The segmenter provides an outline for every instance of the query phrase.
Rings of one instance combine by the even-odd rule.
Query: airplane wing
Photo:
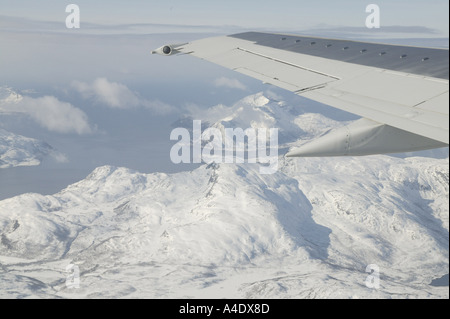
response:
[[[166,45],[152,52],[164,55],[187,54],[206,60],[293,92],[304,97],[359,115],[362,119],[327,134],[288,153],[287,156],[330,156],[363,155],[407,152],[448,146],[449,140],[449,52],[445,49],[424,48],[290,35],[253,32],[247,32],[228,36],[213,37],[176,45]]]

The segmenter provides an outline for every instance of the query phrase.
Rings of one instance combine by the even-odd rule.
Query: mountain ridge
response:
[[[33,166],[40,165],[42,160],[49,155],[54,155],[55,158],[61,158],[62,155],[57,152],[47,143],[39,140],[15,134],[12,133],[0,128],[0,169],[5,168],[21,166]]]
[[[448,289],[427,285],[434,279],[445,274],[448,264],[448,215],[444,198],[429,216],[431,209],[424,209],[428,194],[438,195],[449,190],[439,174],[428,181],[420,176],[423,168],[446,174],[444,159],[430,165],[419,158],[407,163],[402,159],[389,158],[387,166],[403,166],[406,172],[393,177],[386,174],[385,188],[393,188],[387,196],[377,191],[365,195],[365,199],[355,203],[355,197],[329,186],[339,175],[361,159],[353,159],[349,165],[342,161],[336,164],[337,177],[325,176],[322,193],[309,185],[317,165],[302,163],[311,175],[301,174],[303,180],[288,175],[299,164],[282,164],[282,171],[271,175],[259,175],[254,164],[217,164],[203,165],[194,171],[171,174],[143,174],[129,169],[104,166],[96,169],[85,179],[52,196],[26,194],[0,202],[0,216],[2,244],[0,262],[10,276],[36,264],[47,269],[44,273],[54,281],[46,283],[37,272],[35,279],[45,284],[40,290],[27,289],[30,296],[36,296],[46,289],[53,291],[42,296],[85,297],[200,297],[209,290],[216,297],[278,298],[381,297],[398,298],[407,297],[446,298]],[[64,271],[54,266],[65,262],[78,265],[82,271],[80,289],[70,290],[64,286]],[[379,265],[383,277],[379,291],[364,287],[365,267],[374,262]],[[400,210],[405,201],[400,196],[417,191],[425,193],[405,210]],[[381,188],[381,182],[366,182],[367,190],[376,185]],[[378,196],[378,209],[371,203]],[[417,175],[408,172],[410,164]],[[164,280],[155,278],[165,273]],[[320,165],[330,164],[325,159]],[[339,293],[332,289],[338,285]],[[368,159],[366,164],[377,160]],[[12,215],[4,212],[17,211]],[[28,213],[22,216],[20,210]]]

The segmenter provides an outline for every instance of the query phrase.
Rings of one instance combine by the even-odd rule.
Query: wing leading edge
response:
[[[448,146],[449,138],[449,61],[448,50],[412,47],[277,34],[249,32],[229,36],[208,38],[178,45],[167,45],[151,52],[166,55],[181,53],[192,55],[288,90],[303,96],[358,115],[364,118],[348,126],[334,131],[288,153],[287,156],[336,156],[377,154],[407,152]]]

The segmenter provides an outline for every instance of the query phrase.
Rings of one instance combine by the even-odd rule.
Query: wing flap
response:
[[[290,91],[295,92],[299,90],[299,87],[292,84],[288,82],[285,82],[277,78],[271,77],[266,75],[259,72],[256,72],[247,68],[236,68],[235,71],[259,80],[265,83],[271,84]]]
[[[328,89],[322,89],[304,93],[302,96],[330,105],[354,114],[410,132],[448,144],[449,143],[448,128],[448,118],[439,113],[422,110],[418,108],[414,109],[406,106],[392,103],[354,94],[346,94]]]
[[[448,88],[448,84],[438,82],[430,81],[422,77],[409,76],[405,74],[395,73],[382,70],[375,70],[347,80],[344,80],[334,87],[337,90],[352,94],[362,95],[379,100],[412,107],[424,102],[444,93]]]
[[[201,49],[199,43],[186,46],[181,49],[192,55],[201,57],[201,58],[260,80],[264,82],[272,84],[294,92],[300,92],[338,80],[339,78],[332,75],[325,74],[302,65],[297,64],[291,59],[284,60],[266,55],[262,52],[251,49],[247,49],[250,43],[233,43],[227,46],[225,44],[230,42],[230,38],[221,38],[220,50],[218,48],[216,42],[210,39],[200,40],[205,42],[201,46],[202,48],[207,47],[212,49],[207,50]]]
[[[427,101],[417,106],[417,108],[432,112],[438,113],[442,115],[442,117],[447,118],[447,128],[448,126],[448,115],[449,97],[449,93],[447,90],[446,92]],[[446,117],[446,113],[447,111],[447,115]]]

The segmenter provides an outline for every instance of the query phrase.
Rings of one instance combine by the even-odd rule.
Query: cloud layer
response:
[[[138,93],[131,90],[126,86],[120,83],[112,82],[105,78],[97,78],[91,84],[78,81],[72,81],[71,87],[81,94],[84,99],[91,99],[98,104],[100,104],[111,108],[118,109],[146,108],[156,113],[161,114],[169,113],[175,110],[174,107],[157,100],[149,100],[141,97]]]
[[[229,78],[223,77],[219,77],[221,78],[217,78],[214,82],[214,85],[217,87],[224,87],[234,89],[244,90],[244,91],[248,90],[246,86],[238,80],[236,79]]]
[[[89,134],[95,131],[91,126],[87,115],[84,111],[67,102],[62,101],[54,96],[33,97],[19,94],[13,90],[7,87],[0,87],[0,112],[24,114],[33,120],[42,127],[52,132],[63,133]],[[73,81],[70,87],[81,95],[84,99],[91,100],[91,102],[114,109],[120,109],[124,110],[133,109],[140,109],[149,110],[154,113],[159,114],[166,114],[175,111],[175,108],[158,100],[151,100],[141,97],[138,93],[131,90],[125,85],[120,83],[110,81],[106,78],[96,78],[92,83]]]
[[[61,101],[53,96],[47,96],[36,98],[20,95],[9,89],[3,89],[2,99],[0,97],[0,111],[16,113],[22,113],[28,116],[41,126],[51,131],[61,133],[66,133],[87,134],[92,133],[92,129],[89,124],[87,115],[81,110],[75,107],[71,103]]]

